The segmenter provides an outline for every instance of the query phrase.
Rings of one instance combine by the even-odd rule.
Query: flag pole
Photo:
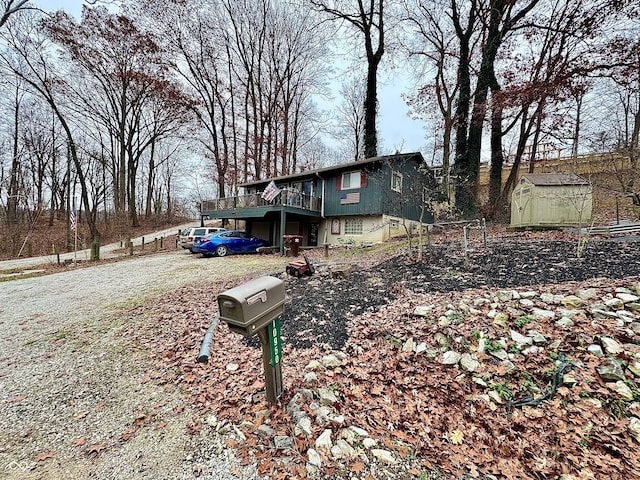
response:
[[[77,234],[78,228],[78,221],[79,221],[76,209],[76,198],[74,195],[73,202],[73,214],[74,220],[75,220],[73,224],[74,236],[74,264],[78,263],[77,262],[77,248],[78,232]]]

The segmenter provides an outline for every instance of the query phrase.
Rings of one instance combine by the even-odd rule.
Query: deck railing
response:
[[[277,206],[290,206],[312,211],[320,211],[321,203],[318,197],[303,194],[297,191],[286,189],[282,189],[278,195],[270,201],[263,199],[261,193],[221,198],[203,201],[201,205],[201,211],[207,211],[226,210],[250,208],[267,208]]]

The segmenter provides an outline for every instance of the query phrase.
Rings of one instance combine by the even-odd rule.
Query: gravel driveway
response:
[[[81,478],[193,478],[193,465],[189,465],[190,451],[195,448],[184,427],[192,415],[181,399],[181,393],[170,386],[160,389],[144,378],[144,366],[154,352],[142,350],[120,334],[128,326],[119,313],[123,309],[169,295],[176,289],[193,282],[214,282],[219,279],[261,274],[285,269],[285,259],[274,256],[237,256],[205,259],[180,251],[138,257],[116,262],[84,267],[44,276],[0,282],[0,467],[0,478],[32,479]],[[238,478],[227,473],[232,457],[220,448],[215,478]]]

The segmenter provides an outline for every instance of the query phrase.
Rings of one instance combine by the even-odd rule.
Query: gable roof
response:
[[[587,185],[590,183],[583,178],[573,173],[542,173],[540,174],[526,174],[522,176],[531,183],[537,186],[550,186],[573,185]]]
[[[373,157],[358,161],[305,171],[299,173],[248,182],[237,185],[240,187],[254,186],[268,183],[271,181],[278,182],[311,177],[325,173],[336,172],[360,168],[365,165],[369,165],[377,162],[390,161],[388,162],[401,161],[405,161],[417,156],[423,162],[425,162],[420,152],[412,152],[410,153],[399,153],[391,155]]]

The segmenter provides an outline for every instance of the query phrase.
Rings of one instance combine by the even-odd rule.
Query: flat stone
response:
[[[298,421],[294,429],[295,435],[299,435],[310,436],[312,433],[312,424],[311,420],[307,415]]]
[[[315,449],[311,448],[307,450],[308,463],[318,468],[322,468],[322,462],[321,458],[319,454]]]
[[[384,463],[391,465],[395,465],[398,463],[391,452],[386,450],[380,449],[372,449],[371,454],[378,460]]]
[[[504,404],[504,400],[497,391],[493,390],[488,391],[488,395],[493,402],[499,404]]]
[[[511,339],[519,345],[519,346],[530,345],[533,343],[533,339],[527,336],[523,335],[518,332],[514,330],[511,330],[510,333]]]
[[[508,354],[505,350],[501,349],[501,350],[493,351],[489,354],[503,361],[508,360]]]
[[[585,313],[581,310],[577,309],[560,309],[559,308],[558,313],[560,317],[565,317],[573,319],[575,316]]]
[[[495,297],[500,301],[507,301],[511,300],[515,298],[513,294],[516,293],[517,295],[517,292],[512,291],[508,291],[500,290],[502,291],[498,291],[495,293]],[[516,298],[519,298],[519,294],[518,297]]]
[[[480,365],[480,362],[476,359],[472,357],[469,353],[464,353],[461,357],[459,363],[463,370],[470,372],[475,372]]]
[[[509,315],[503,312],[498,312],[494,318],[493,321],[494,324],[500,326],[506,326],[509,320]]]
[[[521,298],[527,299],[531,299],[536,297],[539,294],[535,291],[527,291],[523,292],[518,292]]]
[[[625,308],[630,311],[635,312],[640,312],[640,303],[638,302],[631,302],[625,304]]]
[[[569,296],[564,297],[561,302],[565,307],[574,308],[578,308],[582,306],[584,304],[584,300],[577,296],[573,295],[569,295]]]
[[[572,373],[568,373],[563,375],[563,384],[567,386],[572,386],[578,383],[576,378],[575,377]]]
[[[544,303],[550,304],[554,304],[561,303],[565,296],[561,295],[556,295],[549,293],[542,293],[540,296],[540,300]]]
[[[369,433],[365,430],[359,427],[355,426],[350,426],[349,429],[350,430],[356,435],[360,437],[369,437]]]
[[[326,388],[318,388],[318,394],[320,398],[321,403],[325,405],[332,405],[338,403],[338,399],[336,395],[334,390]]]
[[[593,344],[587,348],[588,353],[595,356],[601,359],[604,355],[601,345]]]
[[[331,421],[330,418],[333,412],[333,408],[327,405],[322,405],[314,412],[316,416],[316,422],[321,425],[325,425]]]
[[[547,338],[536,330],[529,330],[528,332],[528,336],[530,336],[533,340],[534,344],[539,344],[537,345],[545,344],[548,342]]]
[[[607,359],[607,364],[595,368],[602,379],[606,382],[615,382],[620,381],[625,379],[625,374],[622,366],[618,360],[611,358]]]
[[[324,370],[323,366],[320,362],[316,360],[312,360],[305,366],[305,370],[315,371]]]
[[[330,354],[325,356],[322,358],[322,365],[327,368],[334,368],[338,367],[342,365],[342,361],[334,354]]]
[[[526,315],[526,314],[523,310],[512,307],[506,307],[506,312],[509,316],[513,318],[517,318]]]
[[[616,296],[619,299],[625,304],[633,302],[638,302],[640,299],[637,295],[635,295],[628,293],[617,293]]]
[[[483,378],[475,376],[472,379],[472,381],[478,385],[483,387],[487,387],[488,385],[486,381]]]
[[[534,307],[535,303],[530,299],[528,298],[524,298],[519,300],[519,304],[524,307],[526,308],[530,308]]]
[[[421,344],[416,345],[415,350],[414,350],[417,355],[426,351],[428,347],[426,343],[424,342],[419,343]]]
[[[304,382],[307,383],[316,383],[318,380],[317,374],[315,372],[311,371],[312,372],[307,372],[304,377]]]
[[[293,437],[279,435],[274,437],[274,445],[276,449],[282,450],[291,449],[294,443],[294,441]]]
[[[226,368],[227,371],[235,371],[239,369],[239,365],[235,363],[231,363],[227,365]]]
[[[556,315],[554,311],[535,308],[533,309],[532,310],[532,314],[539,319],[543,319],[547,318],[550,319],[554,319]]]
[[[443,359],[441,363],[444,365],[456,365],[460,360],[462,356],[461,354],[455,351],[448,351],[443,354]]]
[[[562,317],[556,322],[554,323],[558,326],[566,328],[574,327],[574,323],[572,319],[568,317]]]
[[[594,317],[597,318],[617,318],[617,313],[606,310],[595,308],[593,308],[591,312]]]
[[[605,352],[611,355],[615,355],[624,352],[624,349],[622,345],[614,339],[603,335],[600,339],[602,345]]]
[[[433,311],[433,306],[416,306],[413,312],[413,315],[418,316],[425,317],[429,317],[432,315]]]
[[[342,459],[352,457],[356,455],[356,451],[343,439],[339,439],[331,449],[331,454],[334,459]]]
[[[434,335],[434,339],[439,346],[442,347],[448,347],[451,343],[451,339],[442,333],[438,332]]]
[[[367,437],[362,440],[362,442],[363,446],[367,449],[370,449],[376,446],[378,443],[376,440],[369,437]]]
[[[577,290],[575,293],[576,296],[583,300],[589,300],[594,298],[597,297],[597,290],[594,288],[588,288],[590,289],[585,289]]]
[[[633,393],[630,387],[623,381],[617,381],[614,386],[615,391],[619,394],[622,399],[628,401],[633,401]]]
[[[621,299],[617,298],[613,298],[613,299],[608,300],[604,303],[609,309],[614,310],[620,310],[624,308],[624,303]]]
[[[409,353],[413,353],[415,347],[415,343],[412,337],[411,337],[403,344],[402,348],[402,352]]]
[[[640,377],[640,362],[636,361],[637,362],[630,363],[627,367],[628,370],[636,377]]]
[[[324,452],[329,454],[333,445],[331,437],[332,431],[331,429],[325,429],[320,436],[316,439],[315,444],[315,450],[320,453]]]
[[[264,424],[263,424],[258,427],[257,432],[258,436],[265,437],[267,437],[274,436],[276,432],[277,431],[268,425]]]
[[[634,437],[636,441],[640,443],[640,419],[636,417],[631,417],[629,420],[629,425],[628,429],[630,434]]]
[[[521,353],[524,355],[528,355],[535,354],[539,353],[542,349],[543,348],[534,345],[524,349]]]

